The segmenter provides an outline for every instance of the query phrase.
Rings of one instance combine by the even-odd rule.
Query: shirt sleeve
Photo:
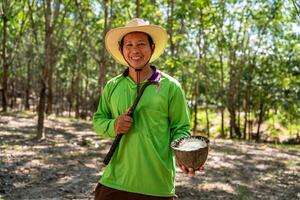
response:
[[[94,113],[93,118],[93,127],[96,134],[107,138],[110,137],[115,137],[116,135],[116,133],[114,127],[115,119],[112,118],[112,116],[109,104],[108,86],[106,85],[104,89],[100,98],[99,104],[96,112]]]
[[[181,87],[177,86],[170,100],[169,109],[170,131],[171,129],[171,141],[173,141],[179,138],[184,137],[190,136],[190,119],[189,112],[187,104],[184,93]]]

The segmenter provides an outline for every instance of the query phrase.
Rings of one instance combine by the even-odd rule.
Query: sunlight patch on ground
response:
[[[227,193],[236,194],[234,187],[229,184],[221,182],[217,182],[213,183],[206,183],[202,185],[201,184],[201,189],[207,190],[208,191],[221,190],[227,192]]]

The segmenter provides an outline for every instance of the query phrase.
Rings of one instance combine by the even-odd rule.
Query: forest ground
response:
[[[104,168],[102,161],[112,141],[99,138],[92,130],[90,122],[50,117],[45,122],[47,139],[39,142],[33,141],[37,120],[34,114],[0,114],[0,200],[18,200],[83,199],[93,199],[93,190]],[[176,182],[176,192],[178,199],[183,200],[239,199],[244,200],[264,199],[281,200],[300,199],[300,146],[286,147],[280,148],[265,144],[250,143],[239,141],[211,139],[209,155],[204,172],[200,172],[194,177],[189,177],[177,169]]]

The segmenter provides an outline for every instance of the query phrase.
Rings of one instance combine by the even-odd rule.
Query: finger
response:
[[[191,168],[188,168],[188,173],[190,176],[194,176],[195,175],[195,171]]]
[[[131,127],[132,125],[132,123],[125,123],[121,125],[118,127],[118,130],[124,132],[122,133],[127,133]]]
[[[194,170],[196,171],[204,171],[204,166],[203,165],[198,168]]]
[[[120,120],[120,122],[118,124],[122,127],[127,126],[131,126],[133,122],[131,121]]]
[[[124,121],[129,122],[133,122],[133,120],[130,116],[126,115],[125,115],[123,119]]]
[[[198,170],[200,171],[204,171],[204,166],[200,166]]]
[[[128,130],[132,125],[132,123],[128,122],[127,122],[123,124],[122,127],[123,128]]]
[[[183,172],[187,174],[188,173],[188,169],[183,165],[179,164],[180,167]]]

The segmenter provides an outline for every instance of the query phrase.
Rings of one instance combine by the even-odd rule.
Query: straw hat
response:
[[[119,50],[119,43],[123,37],[127,34],[131,32],[142,32],[146,33],[151,36],[155,45],[155,49],[151,58],[149,62],[152,62],[158,58],[163,52],[165,48],[167,41],[167,35],[166,31],[162,27],[155,25],[150,25],[149,22],[144,21],[143,19],[136,18],[132,20],[128,22],[128,23],[125,27],[121,27],[113,29],[108,32],[107,33],[105,37],[105,46],[107,50],[115,60],[121,64],[128,66],[127,62],[124,59],[122,55]]]

